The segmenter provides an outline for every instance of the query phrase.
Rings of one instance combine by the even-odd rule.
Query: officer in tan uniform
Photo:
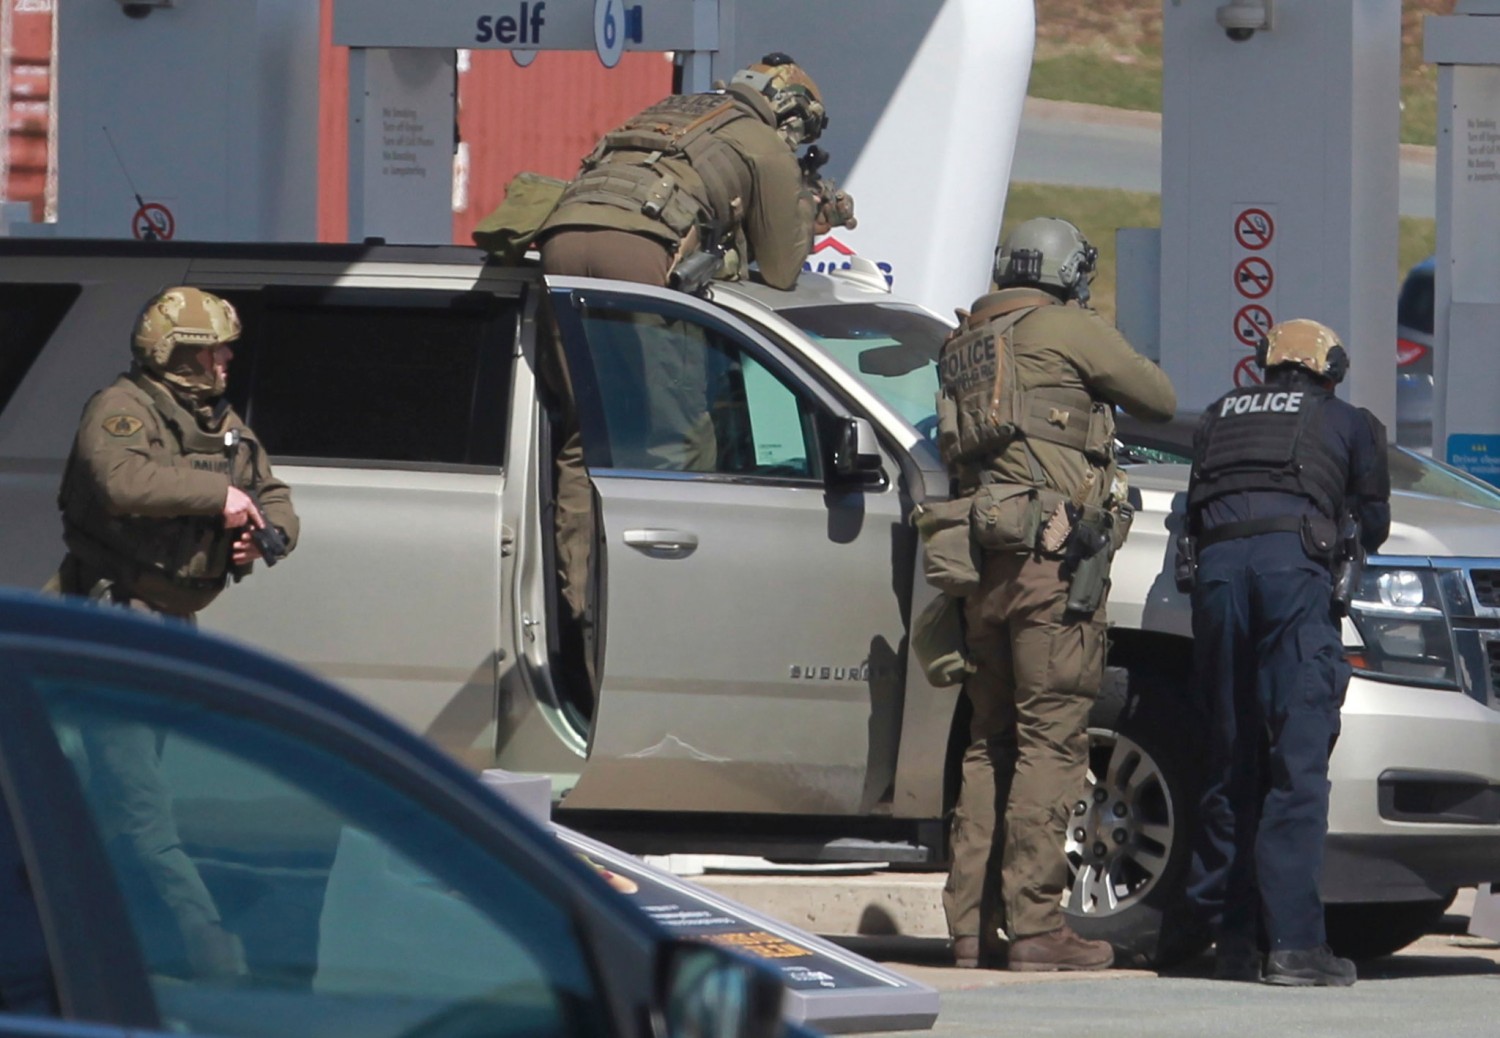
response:
[[[940,353],[940,445],[959,496],[972,497],[972,534],[982,553],[978,586],[964,601],[966,640],[974,670],[963,686],[974,711],[952,831],[953,861],[943,897],[957,965],[997,965],[1002,948],[997,931],[1002,925],[1009,937],[1008,966],[1014,971],[1107,969],[1114,959],[1109,943],[1082,939],[1065,924],[1061,906],[1069,873],[1064,851],[1066,819],[1086,782],[1086,721],[1104,674],[1108,562],[1127,532],[1131,512],[1114,459],[1114,405],[1145,420],[1167,420],[1176,408],[1175,392],[1164,373],[1086,305],[1097,253],[1071,222],[1040,217],[1018,225],[998,250],[994,274],[998,290],[977,300]]]
[[[763,281],[778,289],[794,288],[815,236],[837,225],[854,227],[853,200],[829,181],[803,169],[796,150],[818,138],[827,122],[819,88],[786,54],[774,53],[735,74],[725,89],[701,94],[672,95],[602,137],[536,236],[545,273],[601,277],[696,291],[713,276],[722,276],[725,253],[736,256],[740,275],[753,260]],[[639,343],[648,402],[649,454],[659,469],[709,472],[717,466],[717,442],[709,413],[710,393],[702,343],[684,344],[691,327],[647,315],[635,315],[633,332]],[[559,569],[563,597],[575,621],[586,617],[589,558],[593,537],[592,500],[566,371],[553,346],[542,373],[564,403],[564,437],[557,459],[557,523]]]
[[[133,366],[87,402],[58,494],[67,554],[47,589],[190,621],[224,589],[228,579],[247,576],[257,558],[272,563],[295,546],[299,526],[288,486],[276,478],[257,438],[223,398],[232,344],[242,329],[231,304],[197,288],[174,286],[147,303],[133,331]],[[95,723],[83,728],[91,796],[119,869],[158,897],[176,931],[167,940],[181,952],[147,948],[148,959],[181,954],[195,975],[220,977],[245,971],[239,940],[223,928],[214,901],[180,844],[168,794],[158,772],[157,734],[144,725]]]
[[[795,285],[816,233],[824,233],[835,223],[852,224],[852,202],[828,181],[805,177],[796,150],[818,139],[828,119],[815,81],[785,54],[774,53],[737,73],[723,91],[667,97],[603,136],[537,235],[545,272],[611,278],[661,285],[672,283],[699,254],[735,246],[743,263],[757,262],[762,279],[774,288],[789,289]]]

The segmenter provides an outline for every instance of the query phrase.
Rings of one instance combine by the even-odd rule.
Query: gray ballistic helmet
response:
[[[1086,305],[1090,296],[1089,285],[1095,274],[1098,251],[1071,222],[1059,218],[1039,217],[1025,221],[1013,229],[996,252],[993,275],[997,286],[1001,288],[1034,284],[1061,289],[1066,298],[1074,298]]]

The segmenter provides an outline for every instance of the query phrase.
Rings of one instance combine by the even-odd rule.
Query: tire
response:
[[[1188,770],[1182,757],[1164,748],[1187,745],[1186,734],[1174,733],[1173,712],[1148,708],[1155,690],[1145,687],[1129,696],[1105,691],[1090,718],[1088,787],[1070,814],[1066,849],[1070,867],[1070,886],[1064,906],[1070,927],[1084,937],[1110,941],[1122,966],[1164,967],[1196,954],[1208,943],[1187,924],[1185,889],[1189,870],[1193,807]]]
[[[1437,927],[1455,896],[1451,894],[1445,899],[1416,901],[1334,904],[1325,904],[1325,919],[1329,945],[1337,955],[1359,961],[1368,960],[1391,954],[1405,947]]]

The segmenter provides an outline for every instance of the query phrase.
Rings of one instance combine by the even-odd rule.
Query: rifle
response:
[[[676,264],[669,275],[669,287],[694,295],[698,295],[725,266],[725,254],[722,244],[709,238],[708,243]]]
[[[804,182],[819,198],[818,216],[832,228],[840,226],[853,230],[857,225],[852,196],[838,188],[834,181],[821,175],[821,171],[831,156],[817,145],[811,145],[797,160]]]

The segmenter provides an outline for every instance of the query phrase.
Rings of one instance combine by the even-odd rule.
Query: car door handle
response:
[[[695,550],[698,545],[697,535],[690,532],[667,529],[632,529],[624,532],[624,541],[628,545],[649,554],[677,557],[683,557]]]

